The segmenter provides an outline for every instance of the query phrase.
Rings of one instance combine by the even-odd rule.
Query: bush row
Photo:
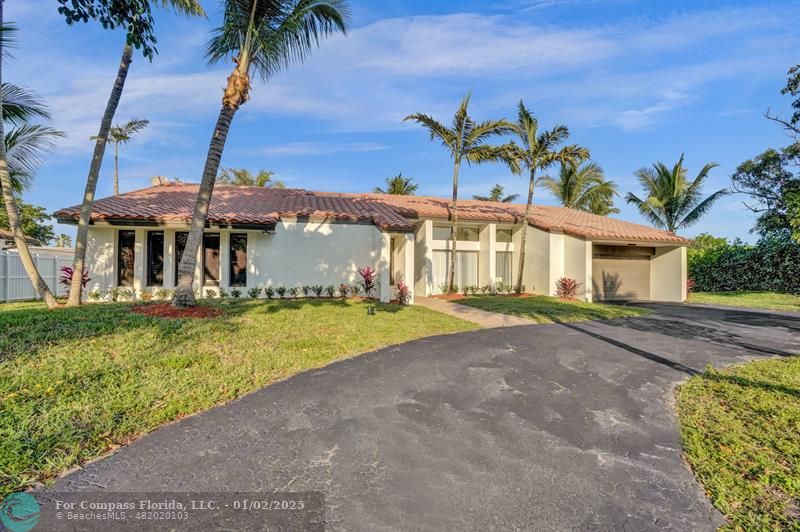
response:
[[[690,283],[694,283],[693,290],[699,292],[734,291],[766,291],[790,293],[800,293],[800,243],[794,241],[788,233],[779,233],[762,239],[753,245],[743,243],[738,239],[732,243],[722,242],[704,249],[689,249],[688,266]]]

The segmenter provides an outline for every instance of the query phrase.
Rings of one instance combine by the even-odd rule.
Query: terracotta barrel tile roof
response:
[[[281,219],[301,218],[372,223],[383,230],[398,231],[413,231],[414,220],[427,218],[448,219],[450,200],[435,197],[315,192],[299,189],[279,189],[217,185],[214,191],[208,217],[209,223],[224,225],[231,224],[272,226]],[[92,217],[94,221],[113,220],[131,220],[161,223],[168,222],[189,222],[196,197],[198,188],[197,184],[166,184],[101,199],[95,202]],[[646,226],[561,207],[535,205],[530,223],[544,230],[553,230],[596,240],[623,240],[687,244],[688,240],[668,232]],[[525,205],[461,199],[458,203],[459,220],[509,223],[520,223],[524,216]],[[77,220],[79,205],[55,212],[58,218],[64,220]]]

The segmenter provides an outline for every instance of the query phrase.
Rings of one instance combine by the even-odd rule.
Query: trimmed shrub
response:
[[[224,288],[220,287],[219,292],[220,299],[221,298],[228,298],[229,296],[229,295],[228,291]]]
[[[556,281],[556,293],[558,297],[565,299],[575,299],[579,285],[581,284],[574,279],[566,277],[562,277]]]
[[[305,297],[309,297],[309,295],[311,291],[311,286],[305,285],[303,286],[302,287],[302,292],[304,296]]]
[[[316,297],[321,297],[322,294],[325,288],[321,285],[315,285],[311,288],[314,293]]]
[[[265,295],[267,299],[271,299],[273,298],[275,294],[275,289],[271,286],[267,286],[264,290]]]
[[[338,289],[339,296],[343,298],[347,297],[350,291],[349,285],[345,283],[341,283]]]
[[[275,291],[279,298],[283,298],[285,295],[287,290],[283,285],[276,287]]]
[[[336,291],[336,287],[333,285],[329,285],[325,287],[325,292],[327,296],[331,298],[335,296]]]
[[[235,288],[230,291],[231,296],[235,299],[239,299],[240,298],[242,293],[241,290]]]
[[[301,291],[300,287],[294,286],[288,290],[289,294],[292,298],[297,298],[301,292]]]
[[[257,299],[260,295],[263,289],[259,287],[255,287],[250,289],[249,288],[248,293],[249,297],[253,299]]]
[[[700,292],[739,291],[765,291],[800,294],[800,244],[792,239],[788,232],[780,232],[759,240],[753,245],[747,244],[737,239],[732,244],[726,241],[701,249],[689,249],[688,258],[688,269],[689,277],[694,284],[693,291]]]

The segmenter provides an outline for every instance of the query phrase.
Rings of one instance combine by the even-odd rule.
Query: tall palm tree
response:
[[[133,47],[142,48],[143,54],[151,59],[156,51],[154,47],[155,39],[152,28],[150,0],[119,0],[111,4],[100,4],[99,7],[90,2],[74,2],[62,4],[59,9],[69,24],[79,20],[86,22],[90,19],[100,20],[104,28],[119,25],[127,28],[127,34],[115,80],[104,111],[96,139],[78,219],[73,266],[73,271],[80,272],[84,270],[86,249],[91,213],[104,154],[113,119],[121,97],[133,57]],[[205,16],[205,12],[198,0],[152,0],[156,6],[170,7],[177,13],[189,16]],[[72,306],[81,305],[82,280],[80,275],[74,275],[67,305]]]
[[[129,142],[132,136],[146,127],[150,122],[145,119],[132,119],[123,124],[118,124],[110,128],[108,138],[108,142],[114,144],[114,171],[113,194],[119,196],[119,174],[118,169],[119,145]],[[96,141],[101,140],[98,136],[93,136],[89,138]]]
[[[386,189],[379,187],[375,187],[373,190],[374,193],[395,195],[414,195],[418,187],[412,178],[403,178],[402,172],[393,177],[388,177],[385,179]]]
[[[473,195],[474,200],[509,203],[513,203],[519,196],[519,194],[514,194],[504,195],[504,186],[497,184],[492,187],[488,196]]]
[[[41,156],[52,148],[54,139],[64,134],[48,126],[27,123],[33,118],[50,118],[46,107],[36,95],[17,86],[2,83],[2,62],[10,57],[5,48],[13,44],[12,34],[17,29],[12,25],[3,23],[3,5],[0,1],[0,117],[0,135],[4,140],[0,145],[0,190],[8,219],[8,225],[13,235],[22,265],[34,288],[49,308],[57,307],[58,303],[46,283],[41,277],[28,247],[28,242],[22,228],[16,199],[13,193],[20,192],[29,185],[41,161]],[[12,128],[5,134],[6,122]]]
[[[220,161],[230,126],[236,112],[248,99],[251,86],[250,75],[252,69],[265,80],[294,61],[302,61],[322,38],[338,31],[346,34],[346,19],[350,16],[345,0],[225,0],[224,21],[208,44],[207,56],[211,64],[231,56],[235,64],[224,91],[221,108],[208,150],[207,157],[193,212],[190,231],[179,267],[179,281],[173,302],[176,307],[188,307],[196,305],[193,289],[193,281],[197,253],[200,246]]]
[[[537,182],[545,187],[565,207],[589,212],[605,216],[611,213],[616,213],[620,210],[613,207],[613,199],[617,194],[617,185],[612,181],[605,180],[603,171],[599,164],[592,162],[586,162],[580,165],[570,164],[562,164],[557,179],[548,175],[540,177]]]
[[[511,143],[499,146],[485,144],[493,137],[511,134],[514,130],[514,125],[504,119],[475,122],[468,114],[468,106],[470,99],[469,92],[463,99],[454,116],[450,129],[427,114],[418,113],[405,117],[403,121],[413,121],[423,126],[429,131],[431,139],[439,139],[443,146],[448,149],[454,163],[450,219],[452,223],[450,235],[450,263],[447,284],[449,291],[453,291],[456,255],[458,182],[460,165],[465,161],[468,165],[495,162],[503,162],[515,173],[519,173],[519,166],[513,154]]]
[[[644,200],[630,192],[626,195],[626,201],[636,206],[641,215],[657,227],[673,232],[693,225],[708,211],[717,200],[730,193],[728,189],[721,189],[702,199],[701,188],[711,169],[719,165],[715,163],[706,164],[692,181],[686,180],[687,169],[683,167],[684,157],[683,153],[678,162],[671,168],[661,162],[657,162],[650,168],[642,168],[635,173],[647,195]]]
[[[285,183],[280,180],[273,180],[274,172],[269,170],[260,170],[255,175],[245,168],[235,169],[237,168],[226,168],[222,170],[217,178],[217,182],[224,184],[228,184],[240,186],[251,186],[273,188],[285,188]]]
[[[569,132],[567,127],[563,125],[558,125],[549,130],[539,131],[538,119],[525,107],[523,100],[518,103],[518,117],[515,129],[522,145],[514,145],[514,154],[521,166],[527,169],[529,178],[529,188],[521,236],[518,273],[515,291],[521,294],[524,272],[527,229],[531,215],[537,171],[544,171],[555,163],[574,163],[589,157],[589,151],[585,148],[575,145],[570,145],[559,148],[569,137]]]

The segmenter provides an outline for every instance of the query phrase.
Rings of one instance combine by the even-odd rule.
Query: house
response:
[[[214,192],[195,278],[198,285],[247,288],[273,286],[336,285],[358,281],[356,267],[370,264],[379,271],[379,297],[385,301],[394,297],[395,288],[401,281],[413,287],[413,294],[425,296],[442,292],[449,264],[449,202],[446,198],[316,192],[299,189],[280,189],[218,185]],[[466,200],[458,202],[457,256],[455,277],[457,286],[512,284],[516,281],[519,253],[524,251],[526,263],[524,281],[527,292],[553,295],[557,278],[572,277],[580,283],[578,296],[585,301],[610,300],[682,301],[686,299],[686,239],[669,232],[566,208],[535,205],[523,251],[520,247],[525,205]],[[137,290],[175,286],[179,261],[184,248],[198,188],[197,184],[169,183],[98,200],[94,205],[86,258],[92,279],[90,290],[126,285]],[[55,212],[58,222],[76,224],[80,207],[75,206]]]
[[[15,242],[13,233],[9,230],[3,229],[0,228],[0,250],[3,250],[16,248],[16,244]],[[26,240],[29,246],[41,246],[40,242],[36,239],[31,237],[26,237]]]

